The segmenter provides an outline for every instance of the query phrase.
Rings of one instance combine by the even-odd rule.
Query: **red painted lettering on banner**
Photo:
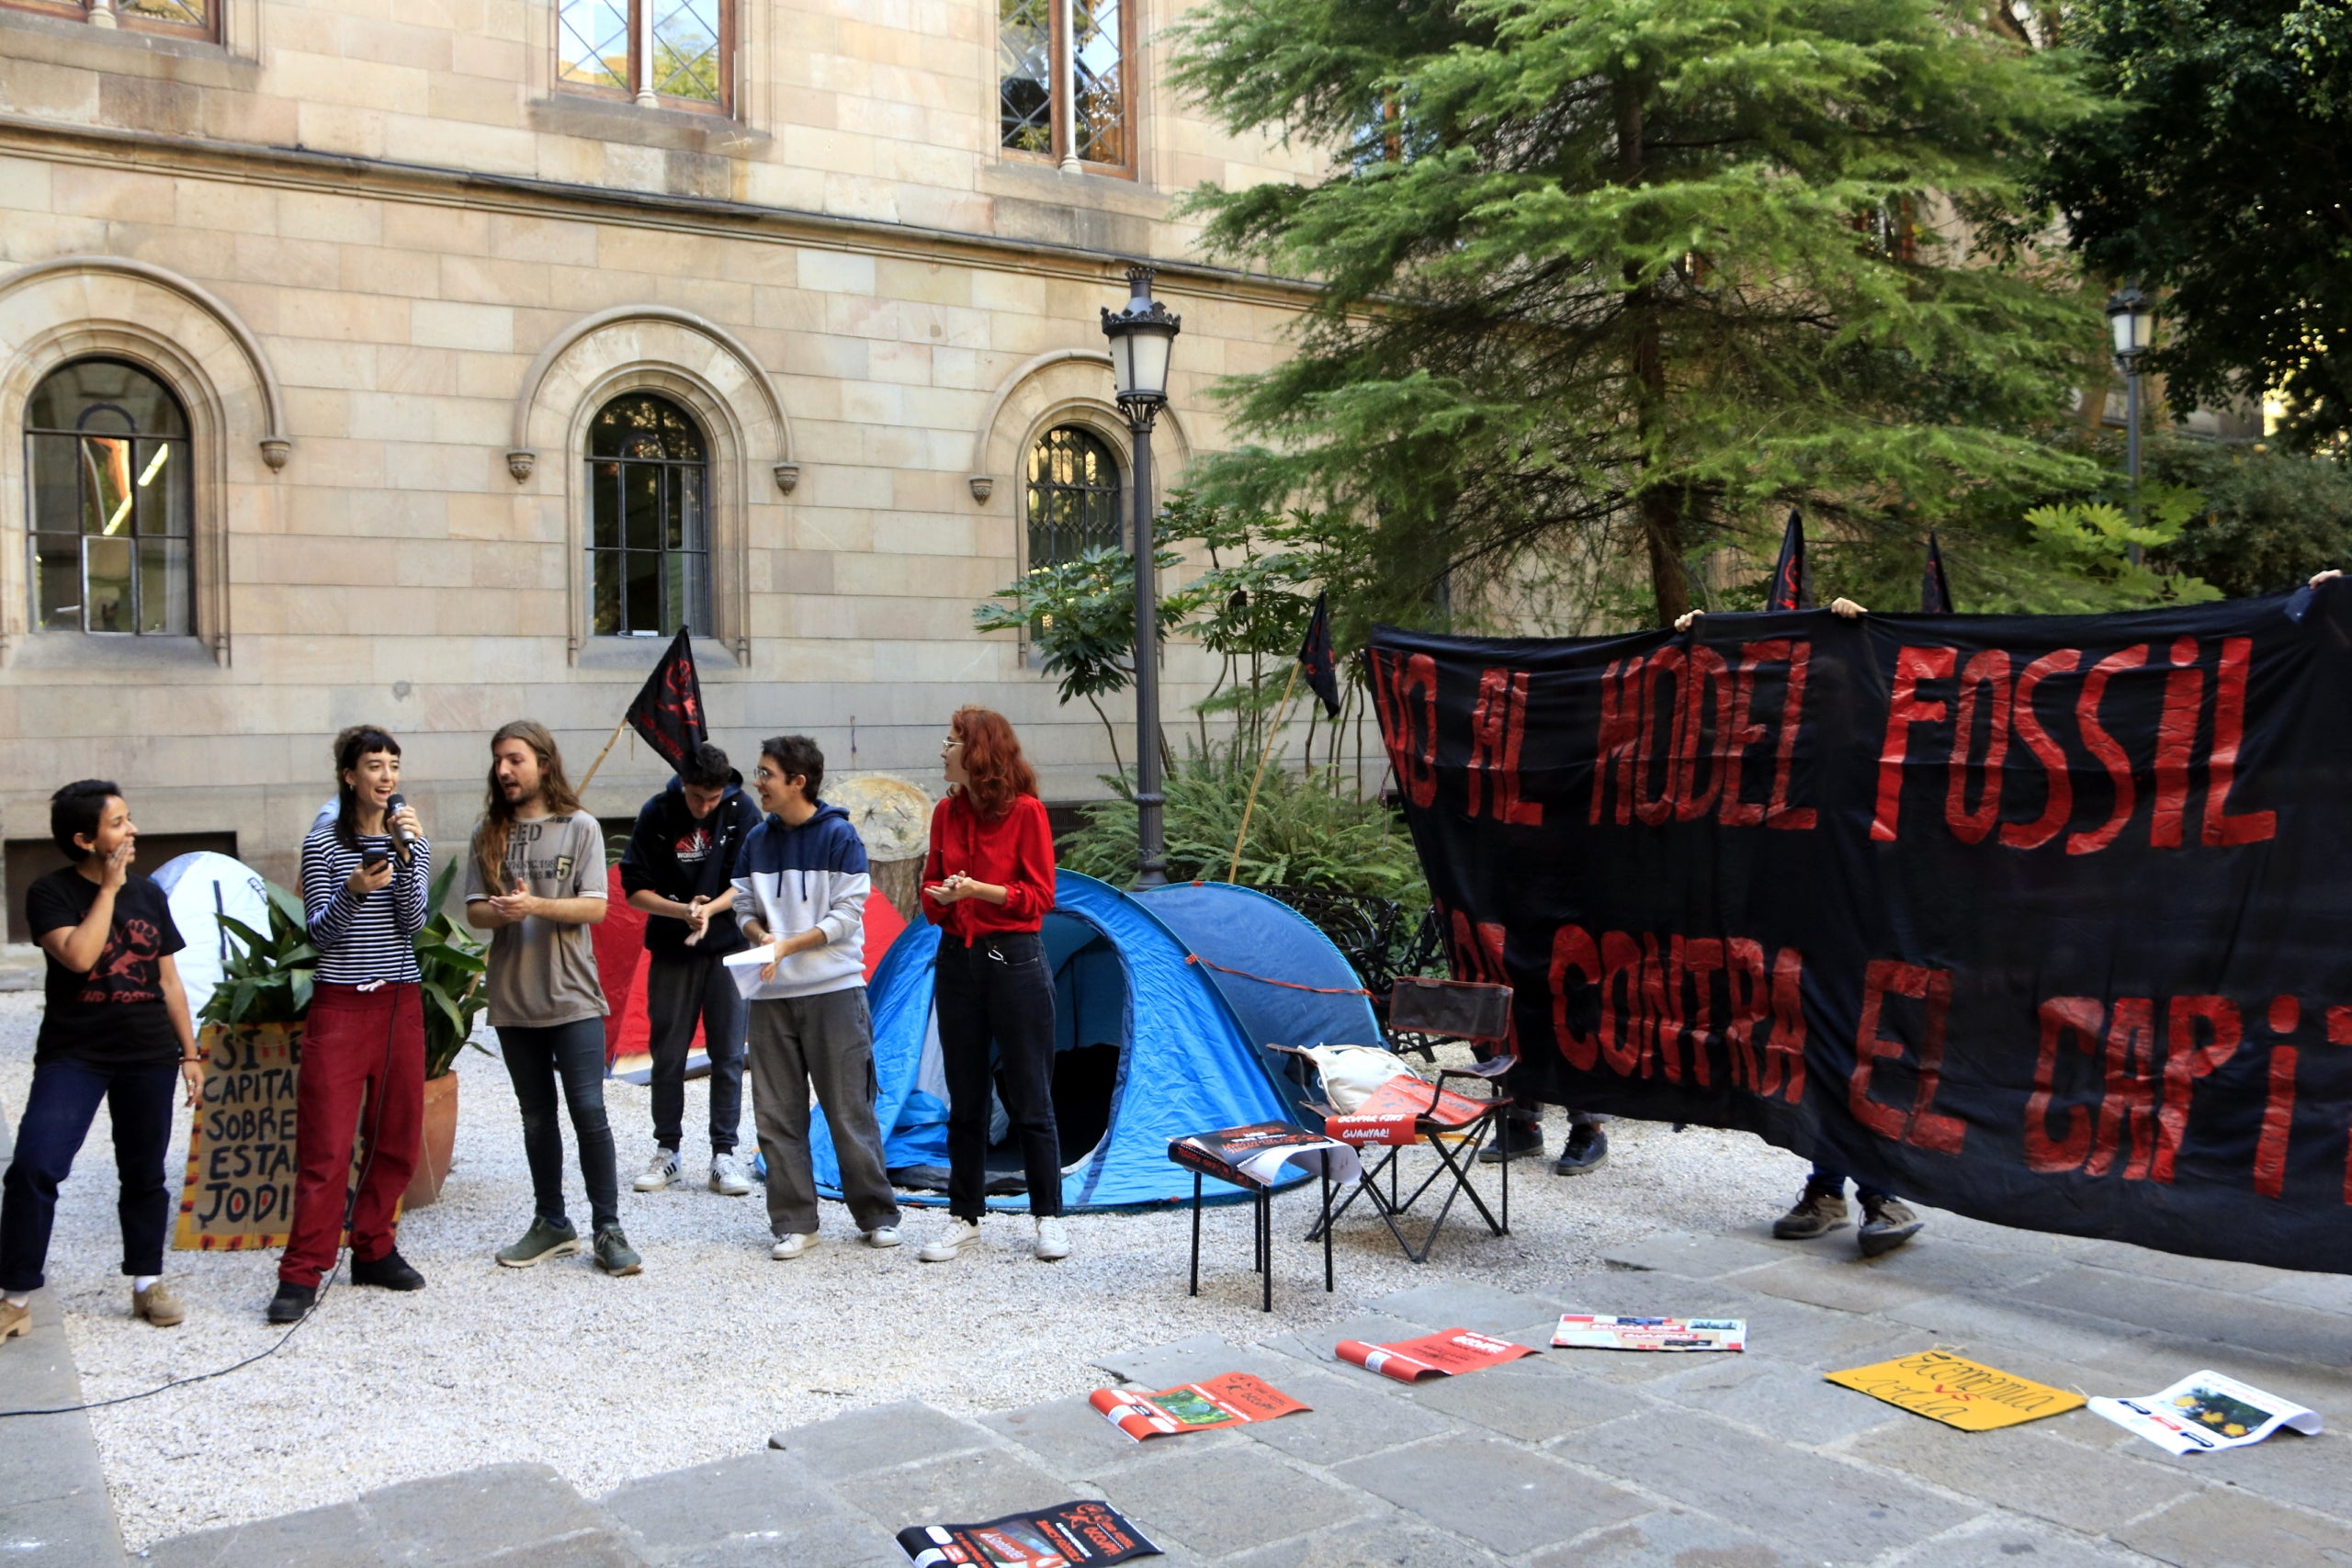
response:
[[[1633,807],[1634,818],[1645,826],[1660,826],[1671,818],[1673,808],[1671,740],[1674,719],[1663,728],[1657,723],[1658,686],[1671,679],[1675,708],[1679,714],[1687,660],[1683,649],[1671,645],[1654,650],[1643,670],[1641,688],[1641,741],[1634,776]],[[1649,793],[1654,771],[1659,785],[1656,794]],[[1663,748],[1655,743],[1663,738],[1668,742]]]
[[[1757,826],[1764,820],[1764,804],[1742,799],[1740,792],[1747,751],[1769,737],[1770,728],[1757,719],[1753,705],[1759,666],[1788,659],[1789,643],[1783,638],[1744,645],[1732,687],[1730,706],[1718,723],[1716,774],[1720,782],[1718,819],[1726,826]]]
[[[1792,807],[1789,801],[1794,749],[1802,723],[1803,703],[1811,650],[1809,639],[1791,642],[1785,692],[1778,728],[1774,780],[1765,818],[1768,827],[1791,830],[1808,830],[1815,827],[1816,814],[1814,808]]]
[[[2336,1006],[2328,1009],[2325,1015],[2326,1036],[2330,1043],[2340,1046],[2352,1045],[2352,1007]],[[2352,1126],[2347,1126],[2347,1142],[2343,1196],[2344,1203],[2352,1207]]]
[[[1952,1155],[1961,1151],[1965,1127],[1953,1117],[1932,1110],[1939,1085],[1951,987],[1950,971],[1879,959],[1867,964],[1854,1070],[1849,1083],[1849,1106],[1858,1120],[1883,1137]],[[1869,1095],[1878,1060],[1900,1058],[1905,1042],[1885,1037],[1881,1029],[1883,1000],[1889,993],[1927,1003],[1919,1055],[1919,1083],[1908,1113]]]
[[[2158,1183],[2171,1183],[2190,1111],[2195,1082],[2225,1064],[2240,1046],[2241,1019],[2234,1004],[2220,996],[2180,996],[2172,998],[2167,1007],[2163,1101],[2160,1111],[2157,1149],[2151,1175]],[[2207,1038],[2199,1043],[2200,1024]]]
[[[1638,942],[1623,931],[1604,931],[1600,940],[1602,968],[1600,1029],[1600,1050],[1610,1068],[1621,1077],[1634,1077],[1645,1054],[1642,1038],[1641,1004],[1642,953]]]
[[[1767,1042],[1763,1094],[1768,1098],[1778,1089],[1789,1104],[1802,1103],[1805,1084],[1805,1052],[1807,1038],[1802,1002],[1803,955],[1795,947],[1782,947],[1774,957],[1771,991],[1772,1027]]]
[[[1763,1077],[1756,1032],[1769,1016],[1769,986],[1762,944],[1751,939],[1735,938],[1726,940],[1724,971],[1729,1002],[1724,1033],[1729,1056],[1731,1081],[1736,1086],[1761,1095]]]
[[[2276,814],[2268,810],[2232,817],[2227,808],[2243,738],[2245,706],[2251,639],[2246,637],[2223,638],[2214,712],[2213,742],[2208,760],[2208,792],[2202,828],[2203,842],[2209,846],[2233,846],[2272,839],[2276,832]]]
[[[2254,1167],[2255,1188],[2263,1198],[2278,1199],[2282,1193],[2293,1111],[2299,1052],[2294,1046],[2275,1046],[2269,1054],[2267,1091]]]
[[[2094,1132],[2092,1111],[2080,1105],[2066,1110],[2066,1132],[2054,1141],[2049,1134],[2049,1116],[2053,1098],[2059,1050],[2064,1038],[2070,1035],[2080,1053],[2097,1059],[2099,1035],[2105,1010],[2097,998],[2084,997],[2061,997],[2045,999],[2038,1010],[2041,1027],[2033,1089],[2027,1104],[2024,1145],[2029,1168],[2043,1174],[2078,1169],[2090,1151]]]
[[[1686,939],[1679,936],[1674,939],[1678,967],[1690,987],[1691,1004],[1687,1016],[1689,1035],[1694,1043],[1691,1060],[1693,1076],[1699,1087],[1711,1087],[1712,1081],[1709,1043],[1713,1033],[1713,988],[1711,976],[1724,968],[1724,942],[1719,939]]]
[[[1640,1073],[1645,1077],[1655,1076],[1654,1060],[1663,1056],[1667,1077],[1672,1081],[1681,1081],[1678,1052],[1681,1025],[1680,973],[1675,952],[1679,939],[1671,939],[1662,947],[1656,934],[1645,932],[1642,938],[1644,963],[1642,990],[1644,1058]]]
[[[2109,819],[2097,829],[2069,834],[2065,849],[2070,855],[2095,852],[2107,847],[2120,832],[2134,810],[2136,800],[2131,759],[2099,722],[2098,711],[2109,682],[2114,674],[2145,665],[2149,647],[2141,643],[2101,660],[2086,676],[2076,706],[2077,724],[2086,748],[2105,765],[2115,796]]]
[[[2105,1176],[2118,1158],[2121,1140],[2128,1134],[2132,1153],[2122,1173],[2126,1179],[2143,1179],[2150,1174],[2157,1143],[2157,1066],[2154,1005],[2150,998],[2126,997],[2116,1000],[2109,1022],[2106,1041],[2105,1091],[2099,1108],[2094,1146],[2084,1171],[2091,1177]]]
[[[1488,808],[1497,819],[1514,825],[1541,826],[1543,807],[1521,798],[1520,756],[1523,739],[1529,674],[1525,671],[1489,668],[1482,673],[1472,721],[1472,743],[1467,773],[1468,812],[1474,818]]]
[[[1718,732],[1730,725],[1728,665],[1720,654],[1702,646],[1693,646],[1687,651],[1683,702],[1679,705],[1674,736],[1672,784],[1675,820],[1694,821],[1712,812],[1725,784],[1717,748],[1705,747],[1706,709],[1710,708]],[[1703,761],[1707,780],[1702,789],[1698,777]]]
[[[1999,818],[2002,772],[2009,739],[2011,709],[2008,655],[2000,649],[1987,649],[1973,655],[1962,671],[1960,682],[1946,802],[1946,820],[1955,837],[1971,845],[1983,841]],[[1985,749],[1981,758],[1973,756],[1975,726],[1980,690],[1988,692]],[[1972,770],[1979,773],[1979,799],[1973,810],[1966,806],[1967,778]]]
[[[1597,1034],[1578,1034],[1570,1028],[1567,1020],[1567,998],[1571,973],[1582,977],[1572,984],[1600,984],[1604,977],[1597,946],[1589,933],[1580,925],[1564,924],[1555,932],[1549,973],[1555,1044],[1570,1066],[1579,1071],[1591,1071],[1598,1062],[1600,1040]]]
[[[1874,840],[1890,841],[1897,838],[1903,773],[1913,725],[1944,723],[1949,710],[1943,700],[1918,696],[1919,682],[1950,678],[1956,663],[1956,649],[1947,647],[1904,646],[1896,653],[1884,739],[1880,755],[1876,807],[1869,836]]]
[[[1391,765],[1408,802],[1426,808],[1435,799],[1438,681],[1434,659],[1427,654],[1412,654],[1400,661],[1396,654],[1374,650],[1371,658],[1375,704]]]
[[[2033,849],[2048,841],[2064,828],[2072,810],[2072,795],[2067,759],[2062,748],[2046,733],[2033,704],[2041,682],[2052,675],[2071,671],[2079,664],[2080,655],[2076,649],[2060,649],[2031,662],[2019,676],[2012,701],[2012,720],[2018,732],[2043,766],[2047,787],[2045,808],[2041,817],[2030,824],[2006,823],[2000,829],[2000,842],[2014,849]]]
[[[2151,824],[2151,845],[2159,848],[2178,848],[2182,843],[2189,785],[2189,770],[2202,707],[2203,675],[2197,664],[2199,650],[2193,637],[2177,637],[2168,653],[2173,671],[2166,676],[2163,706],[2159,723],[2154,770],[2155,795]]]

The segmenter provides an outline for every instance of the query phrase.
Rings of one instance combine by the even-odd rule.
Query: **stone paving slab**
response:
[[[1669,1404],[1704,1411],[1746,1427],[1804,1445],[1818,1446],[1860,1434],[1895,1419],[1918,1420],[1870,1397],[1826,1381],[1818,1368],[1748,1352],[1745,1355],[1694,1355],[1689,1358],[1707,1364],[1650,1387],[1651,1397]],[[1891,1341],[1874,1350],[1859,1353],[1855,1365],[1890,1358],[1911,1347]]]
[[[1628,1269],[1669,1272],[1693,1279],[1713,1279],[1784,1260],[1785,1254],[1781,1248],[1736,1236],[1705,1236],[1681,1233],[1662,1233],[1625,1246],[1603,1249],[1600,1255],[1605,1262]]]
[[[650,1562],[664,1565],[695,1554],[748,1551],[776,1551],[813,1531],[861,1523],[797,1455],[770,1450],[628,1483],[601,1499],[602,1509],[629,1531],[637,1551]]]
[[[2086,1535],[2110,1534],[2203,1488],[2203,1483],[2138,1459],[2071,1444],[2041,1430],[2049,1422],[1982,1433],[1958,1434],[1925,1418],[1905,1415],[1868,1433],[1843,1450],[1850,1456],[1898,1470],[1944,1489],[1965,1492],[1997,1506],[2057,1523]],[[2080,1419],[2110,1426],[2085,1411]],[[2143,1441],[2139,1446],[2154,1455],[2161,1451]]]
[[[1351,1524],[1243,1553],[1228,1560],[1233,1568],[1502,1568],[1502,1559],[1462,1539],[1398,1516]]]
[[[2119,1533],[2122,1543],[2179,1568],[2341,1568],[2352,1560],[2352,1527],[2222,1488],[2200,1493]]]
[[[988,1434],[915,1400],[903,1400],[776,1433],[770,1439],[771,1448],[793,1454],[823,1480],[835,1481],[980,1446],[991,1440]]]
[[[1468,1538],[1505,1555],[1517,1555],[1568,1540],[1596,1527],[1615,1523],[1646,1511],[1647,1506],[1628,1490],[1593,1482],[1549,1456],[1487,1437],[1420,1444],[1336,1467],[1335,1474],[1443,1529]]]
[[[1588,1534],[1570,1545],[1541,1551],[1526,1560],[1530,1568],[1660,1568],[1660,1564],[1698,1568],[1799,1568],[1808,1561],[1801,1552],[1694,1510],[1668,1507]],[[2048,1568],[2037,1561],[2030,1568]]]
[[[2006,1293],[2016,1299],[2040,1303],[2082,1314],[2112,1318],[2194,1342],[2203,1342],[2299,1362],[2341,1367],[2352,1364],[2352,1318],[2263,1298],[2236,1295],[2174,1282],[2152,1289],[2106,1269],[2078,1268],[2062,1270]]]
[[[1125,1469],[1102,1478],[1105,1498],[1165,1547],[1164,1536],[1212,1559],[1234,1555],[1272,1543],[1317,1533],[1368,1515],[1374,1507],[1363,1494],[1306,1469],[1279,1462],[1257,1450],[1230,1448],[1177,1455],[1156,1464]]]

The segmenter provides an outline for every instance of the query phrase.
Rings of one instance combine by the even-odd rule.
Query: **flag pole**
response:
[[[1238,863],[1257,795],[1276,738],[1284,723],[1299,668],[1299,663],[1294,660],[1278,709],[1275,724],[1271,728],[1245,805],[1245,809],[1234,847],[1227,880],[1231,884],[1238,876]]]
[[[583,796],[601,765],[629,723],[626,713],[576,788],[576,792]]]

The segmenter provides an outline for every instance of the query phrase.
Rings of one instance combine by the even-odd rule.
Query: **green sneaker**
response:
[[[558,1224],[535,1216],[532,1225],[518,1241],[495,1253],[497,1263],[511,1268],[527,1268],[551,1258],[572,1255],[580,1251],[580,1242],[575,1229],[568,1223]]]
[[[616,1224],[598,1230],[594,1238],[594,1253],[595,1260],[608,1274],[618,1277],[632,1276],[641,1272],[642,1258],[629,1245],[620,1227]]]

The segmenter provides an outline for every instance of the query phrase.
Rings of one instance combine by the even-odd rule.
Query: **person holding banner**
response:
[[[500,1265],[520,1269],[580,1251],[578,1234],[565,1213],[562,1137],[557,1120],[559,1091],[569,1111],[592,1212],[594,1261],[610,1276],[636,1276],[643,1266],[619,1225],[616,1146],[604,1101],[605,1008],[589,928],[605,918],[606,872],[603,833],[570,786],[554,738],[536,721],[517,719],[492,736],[485,814],[470,842],[464,895],[468,924],[492,932],[487,972],[488,1011],[519,1103],[535,1199],[535,1216],[522,1238],[494,1254]]]
[[[1852,1218],[1844,1195],[1848,1179],[1844,1172],[1816,1159],[1796,1203],[1773,1224],[1773,1234],[1778,1239],[1811,1240],[1845,1227]],[[1908,1206],[1889,1192],[1857,1185],[1856,1195],[1864,1217],[1856,1237],[1863,1257],[1878,1257],[1906,1243],[1923,1228],[1925,1223]],[[1831,613],[1848,621],[1860,618],[1867,608],[1849,599],[1838,596],[1829,605]],[[1693,610],[1676,619],[1674,630],[1689,631],[1705,612]]]
[[[190,1106],[201,1091],[202,1069],[187,1003],[173,955],[184,946],[163,892],[150,878],[131,874],[138,833],[116,784],[85,779],[55,791],[51,803],[51,839],[74,864],[34,880],[25,894],[28,923],[45,955],[45,1008],[36,1044],[33,1075],[0,1195],[0,1343],[30,1333],[30,1293],[42,1286],[57,1199],[101,1102],[109,1108],[119,1180],[123,1273],[132,1278],[131,1314],[162,1328],[183,1323],[186,1312],[160,1277],[172,1203],[165,1175],[175,1085],[184,1082]]]
[[[305,1025],[297,1094],[297,1169],[292,1218],[267,1321],[296,1323],[314,1306],[321,1280],[334,1268],[349,1208],[352,1282],[402,1292],[423,1289],[425,1278],[400,1256],[395,1245],[397,1206],[415,1168],[423,1127],[424,1040],[421,978],[413,942],[427,919],[432,851],[414,813],[399,795],[401,749],[382,729],[363,726],[343,732],[336,755],[337,812],[334,822],[314,828],[302,842],[300,882],[310,938],[320,955]],[[368,1120],[357,1192],[346,1199],[364,1103]]]
[[[1056,864],[1050,827],[1030,767],[1008,720],[994,711],[969,705],[956,711],[941,750],[948,792],[934,809],[922,890],[922,912],[944,931],[934,972],[935,1008],[949,1098],[950,1224],[917,1254],[923,1262],[949,1262],[977,1238],[984,1208],[992,1080],[1000,1087],[1023,1156],[1035,1258],[1051,1262],[1068,1257],[1070,1246],[1061,1214],[1061,1159],[1051,1091],[1055,1053],[1055,990],[1040,935],[1044,916],[1054,908]]]
[[[723,750],[703,741],[683,759],[676,778],[642,806],[620,863],[622,884],[630,905],[648,913],[645,931],[652,1109],[657,1152],[634,1186],[639,1192],[662,1190],[679,1178],[685,1069],[695,1024],[701,1023],[710,1067],[709,1131],[712,1153],[707,1186],[725,1196],[748,1195],[752,1185],[734,1157],[741,1116],[745,1053],[746,1003],[722,960],[747,946],[731,910],[738,895],[732,882],[744,842],[761,818]]]

